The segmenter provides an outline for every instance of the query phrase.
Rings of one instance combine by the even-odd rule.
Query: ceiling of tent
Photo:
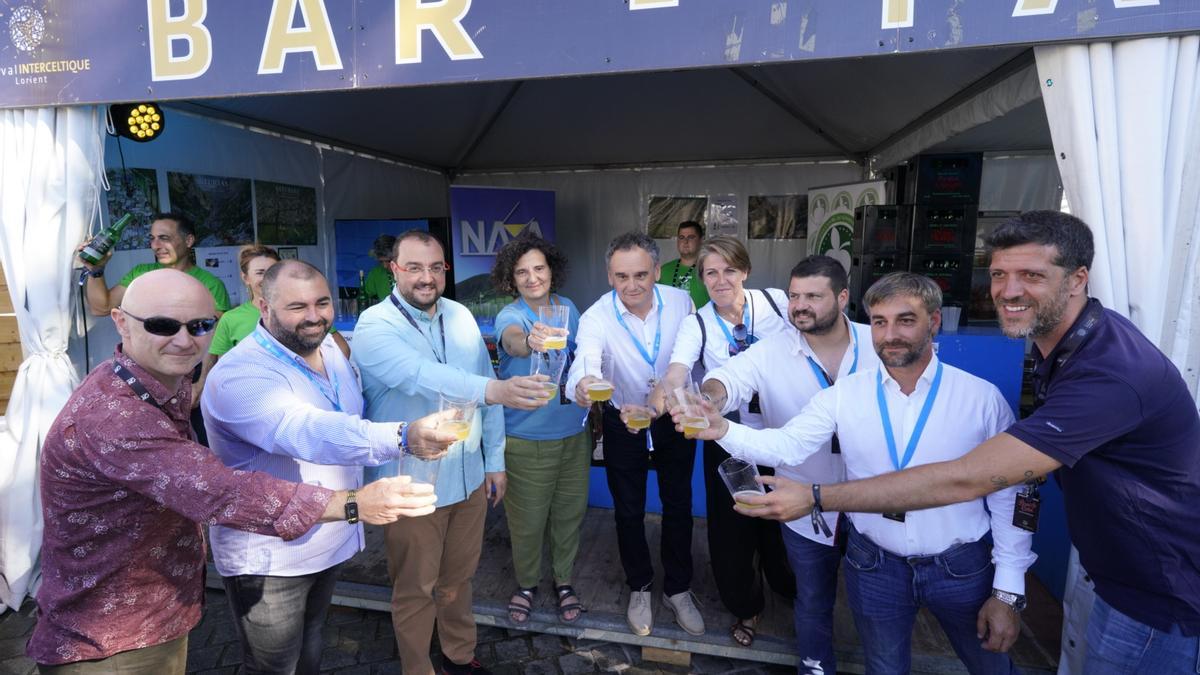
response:
[[[505,82],[265,96],[197,101],[189,108],[443,169],[462,171],[627,165],[672,162],[759,160],[862,155],[1016,59],[1030,59],[1027,48],[1000,48],[726,68]],[[1051,143],[1044,110],[1040,99],[939,144],[935,151],[1017,151],[1050,149]]]

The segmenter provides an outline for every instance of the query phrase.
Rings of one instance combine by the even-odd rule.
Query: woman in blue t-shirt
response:
[[[540,578],[542,543],[548,533],[558,615],[563,622],[574,622],[584,610],[570,582],[579,544],[580,526],[587,508],[591,447],[590,433],[585,424],[587,413],[566,399],[561,387],[574,350],[580,312],[570,300],[553,292],[565,282],[566,259],[554,245],[536,236],[522,235],[499,250],[490,280],[499,291],[515,296],[516,300],[499,311],[495,321],[501,378],[529,375],[533,358],[550,370],[551,380],[558,380],[559,388],[548,405],[530,412],[505,408],[506,445],[505,460],[508,485],[505,501],[517,588],[508,605],[510,619],[519,625],[528,621]],[[539,307],[567,306],[567,349],[546,349],[546,339],[555,332],[539,320]]]

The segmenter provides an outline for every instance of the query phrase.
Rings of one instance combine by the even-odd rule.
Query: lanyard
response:
[[[903,460],[898,457],[896,441],[893,432],[882,380],[882,364],[877,372],[877,400],[882,422],[883,429],[892,462],[896,470],[901,470],[909,464],[921,437],[939,390],[943,371],[943,364],[939,361],[935,376],[924,404],[920,412],[906,448]]]
[[[1038,408],[1045,402],[1051,381],[1054,376],[1082,344],[1098,324],[1103,315],[1103,309],[1098,300],[1090,299],[1081,316],[1071,331],[1050,354],[1050,363],[1043,367],[1044,360],[1036,360],[1034,370],[1034,382],[1035,386],[1034,409]]]
[[[713,313],[717,320],[718,324],[731,347],[738,349],[737,343],[717,309],[715,303],[713,303]],[[748,345],[752,344],[753,331],[750,325],[750,303],[747,299],[743,306],[743,318],[742,325],[748,328],[751,328],[749,333],[747,334],[746,343]]]
[[[162,408],[136,376],[122,365],[114,359],[113,364],[113,372],[128,385],[138,397],[141,400],[148,403],[161,410]]]
[[[256,330],[252,335],[262,348],[278,360],[298,370],[321,391],[322,395],[331,403],[335,411],[341,412],[339,383],[332,368],[328,369],[330,381],[326,383],[317,378],[310,369],[301,365],[294,359],[283,353],[278,347],[263,336]],[[327,394],[327,388],[331,388],[333,395]]]
[[[824,389],[831,386],[829,379],[824,371],[811,356],[806,355],[806,357],[819,385]],[[852,327],[849,329],[853,350],[853,359],[848,375],[853,375],[856,371],[858,360],[858,345],[855,333]]]
[[[440,357],[431,336],[426,334],[421,328],[416,321],[401,304],[394,294],[388,296],[391,301],[408,322],[427,340],[435,357],[438,362],[443,364],[447,363],[446,356],[446,348],[444,322],[444,314],[438,316],[439,328],[441,334],[442,352]]]
[[[685,289],[680,285],[681,281],[686,286],[690,287],[692,278],[695,270],[695,266],[684,266],[681,261],[677,261],[675,269],[673,272],[671,286],[678,288]],[[685,267],[687,271],[680,278],[680,269]]]
[[[648,353],[641,341],[632,333],[617,307],[617,294],[615,290],[611,292],[611,298],[615,315],[619,323],[628,335],[643,358],[650,366],[653,374],[657,374],[656,365],[657,359],[660,353],[662,332],[662,317],[665,310],[659,289],[655,287],[655,296],[658,302],[659,309],[653,354]]]

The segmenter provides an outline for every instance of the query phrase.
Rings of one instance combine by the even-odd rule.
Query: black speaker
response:
[[[848,314],[852,320],[869,324],[869,318],[862,300],[864,294],[873,283],[888,273],[906,270],[908,263],[909,255],[907,251],[897,251],[889,253],[871,253],[864,255],[853,255],[849,278],[849,293]]]
[[[912,207],[912,233],[910,250],[914,252],[962,255],[972,254],[976,251],[977,208],[975,204],[952,205],[916,205]]]
[[[910,250],[912,208],[906,205],[871,205],[856,207],[852,245],[852,255],[863,255]]]

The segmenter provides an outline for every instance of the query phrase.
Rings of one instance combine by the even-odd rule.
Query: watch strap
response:
[[[346,521],[351,524],[359,523],[359,517],[358,506],[356,500],[356,490],[350,489],[347,493],[345,508]]]

